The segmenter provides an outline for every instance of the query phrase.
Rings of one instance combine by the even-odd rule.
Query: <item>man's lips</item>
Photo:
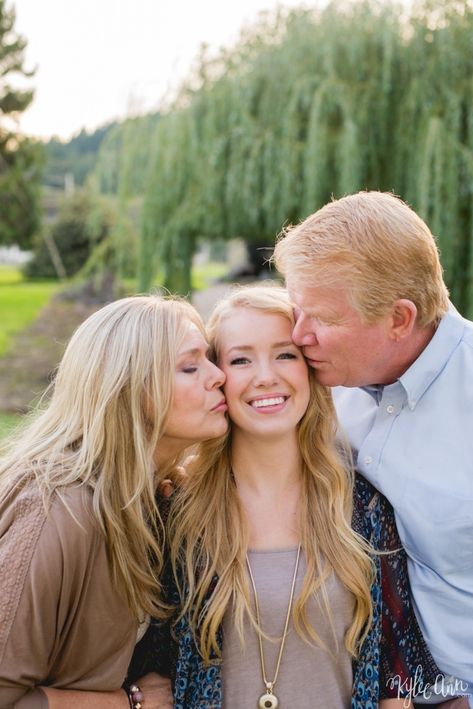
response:
[[[313,358],[309,356],[304,353],[304,356],[306,360],[310,365],[315,367],[320,365],[324,363],[324,361]]]

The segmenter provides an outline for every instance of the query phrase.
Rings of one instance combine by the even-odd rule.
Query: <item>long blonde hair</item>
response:
[[[70,485],[85,485],[92,491],[93,514],[105,538],[114,581],[122,589],[132,613],[139,619],[145,611],[159,616],[165,611],[159,596],[159,576],[163,563],[163,527],[155,499],[157,476],[153,459],[173,398],[173,381],[177,352],[189,321],[195,323],[203,333],[203,324],[195,310],[187,302],[156,296],[136,296],[115,301],[90,316],[74,333],[60,363],[46,408],[35,412],[30,422],[2,447],[4,455],[0,462],[0,500],[15,487],[35,478],[47,510],[53,493],[61,496],[61,488]]]
[[[182,615],[188,613],[193,631],[199,639],[199,649],[206,663],[219,654],[218,631],[227,608],[233,608],[237,631],[243,640],[245,618],[256,624],[250,601],[245,558],[248,546],[248,524],[238,496],[232,473],[231,428],[225,437],[202,444],[198,455],[192,464],[188,483],[178,496],[170,516],[171,559],[183,600]],[[308,620],[306,611],[309,598],[318,592],[330,620],[330,606],[325,587],[325,579],[334,571],[354,598],[354,616],[345,638],[345,647],[355,656],[366,633],[371,617],[370,583],[372,578],[372,567],[365,544],[351,528],[353,493],[353,477],[351,469],[344,465],[335,443],[336,419],[330,390],[316,382],[314,372],[309,369],[310,397],[308,408],[298,426],[298,438],[302,462],[301,525],[301,544],[307,563],[307,569],[301,593],[294,606],[294,622],[297,632],[307,640],[323,646],[322,642]],[[207,326],[207,335],[218,361],[220,324],[236,308],[249,308],[282,315],[294,324],[292,308],[285,290],[277,287],[244,287],[236,290],[216,306]],[[218,581],[208,602],[207,597],[216,575]]]

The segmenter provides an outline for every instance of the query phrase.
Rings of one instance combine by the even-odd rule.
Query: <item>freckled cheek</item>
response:
[[[229,409],[229,414],[237,406],[244,390],[244,387],[237,377],[232,374],[228,375],[225,371],[227,378],[225,383],[223,387],[223,391],[226,398]]]
[[[318,342],[320,352],[328,357],[329,359],[337,355],[340,351],[340,341],[337,337],[333,335],[328,335],[326,334],[320,338]]]
[[[302,415],[304,415],[307,410],[309,406],[310,400],[310,393],[311,392],[307,391],[305,398],[301,405]]]
[[[182,407],[187,413],[191,415],[204,412],[206,399],[204,387],[199,384],[199,385],[188,386],[180,392],[179,401]]]
[[[297,379],[296,388],[299,389],[305,395],[307,399],[307,404],[310,397],[310,390],[309,369],[308,365],[304,364],[304,368],[299,371],[298,381]]]
[[[319,329],[316,334],[316,337],[319,347],[323,347],[330,346],[330,344],[331,338],[329,332],[328,334],[326,330]]]
[[[225,396],[228,408],[230,413],[234,407],[238,399],[237,394],[231,384],[230,385],[226,384],[223,388],[223,392]]]

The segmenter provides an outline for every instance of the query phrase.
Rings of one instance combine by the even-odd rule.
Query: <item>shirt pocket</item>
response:
[[[403,512],[398,524],[403,544],[410,557],[430,568],[441,575],[453,575],[466,569],[473,569],[473,501],[454,497],[451,490],[431,489],[428,496],[425,492],[425,487],[422,491],[416,480],[408,480],[401,505]]]

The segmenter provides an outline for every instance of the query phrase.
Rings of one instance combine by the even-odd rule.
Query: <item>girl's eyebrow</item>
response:
[[[227,352],[228,353],[232,352],[233,350],[244,351],[249,351],[254,349],[253,346],[247,345],[235,345],[231,347]]]
[[[273,346],[274,348],[278,348],[292,346],[296,346],[294,342],[292,340],[288,340],[279,343],[275,343]]]
[[[233,350],[242,351],[250,351],[254,349],[254,346],[248,345],[235,345],[228,350],[226,354],[230,354]],[[291,346],[296,346],[292,340],[286,340],[288,341],[278,342],[271,345],[274,349],[286,347]]]

